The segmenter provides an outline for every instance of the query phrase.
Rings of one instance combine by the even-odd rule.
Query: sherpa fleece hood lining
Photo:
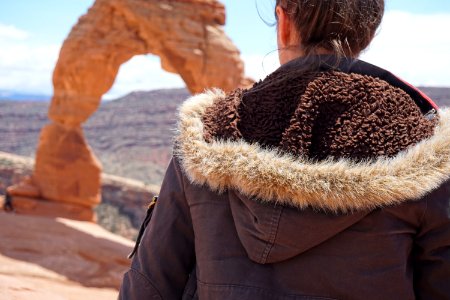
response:
[[[221,90],[213,90],[190,98],[180,108],[179,126],[175,152],[186,174],[193,183],[208,186],[213,190],[220,192],[229,189],[235,189],[247,196],[257,198],[264,202],[284,204],[300,208],[308,207],[333,212],[344,212],[370,209],[399,203],[420,198],[440,185],[450,177],[450,109],[439,109],[439,120],[433,136],[415,145],[391,158],[380,158],[374,161],[356,162],[348,159],[330,160],[315,162],[299,157],[295,157],[276,150],[263,148],[257,144],[250,144],[242,140],[234,141],[214,140],[210,142],[205,141],[204,136],[202,118],[206,109],[225,96]]]

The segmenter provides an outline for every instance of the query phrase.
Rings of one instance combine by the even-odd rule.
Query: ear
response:
[[[284,9],[279,6],[276,7],[277,23],[277,36],[278,46],[281,50],[282,49],[290,45],[291,37],[291,21],[287,15]]]

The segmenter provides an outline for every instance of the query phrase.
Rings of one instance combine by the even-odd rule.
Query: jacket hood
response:
[[[229,191],[231,207],[238,234],[250,258],[258,263],[268,263],[281,261],[308,250],[349,227],[363,218],[373,209],[419,199],[442,184],[450,178],[450,109],[437,110],[438,118],[433,135],[390,157],[384,156],[369,160],[357,161],[347,158],[314,160],[284,152],[276,148],[263,147],[257,143],[250,143],[242,139],[205,139],[203,118],[207,109],[223,100],[226,96],[221,90],[213,90],[191,97],[180,108],[179,131],[176,141],[175,153],[185,173],[193,184],[204,185],[217,192]],[[283,232],[299,232],[298,238],[284,235]],[[424,102],[423,96],[419,95]]]

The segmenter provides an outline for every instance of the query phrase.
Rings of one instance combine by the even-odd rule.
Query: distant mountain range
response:
[[[52,97],[49,95],[36,94],[28,93],[21,93],[12,91],[0,90],[0,101],[49,101]]]
[[[420,87],[418,88],[422,91],[427,95],[434,101],[435,101],[438,106],[445,106],[450,107],[450,88],[446,87]]]
[[[102,163],[106,173],[139,180],[148,183],[159,185],[171,155],[172,143],[177,117],[177,107],[191,94],[185,89],[168,89],[145,92],[134,92],[113,101],[104,101],[96,113],[83,125],[84,133],[90,145]],[[41,128],[48,122],[47,113],[50,102],[36,101],[19,101],[0,101],[0,151],[26,156],[34,157]]]

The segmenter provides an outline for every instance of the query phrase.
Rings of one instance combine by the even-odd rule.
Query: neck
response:
[[[296,46],[291,46],[279,50],[279,57],[280,65],[283,65],[295,59],[306,56],[304,52],[300,47]]]
[[[284,48],[279,50],[279,57],[280,65],[283,65],[295,59],[307,56],[305,52],[302,48],[301,46],[289,46],[291,47]],[[334,53],[331,51],[323,48],[319,48],[314,51],[313,55],[331,55]]]

